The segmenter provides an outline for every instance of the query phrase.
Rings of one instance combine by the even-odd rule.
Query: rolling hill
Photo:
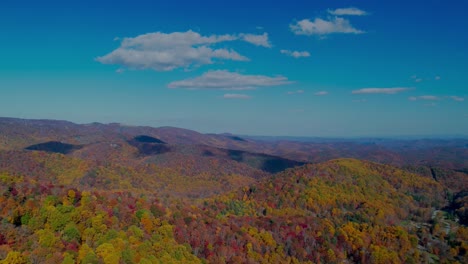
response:
[[[466,263],[468,255],[468,216],[467,189],[468,175],[466,171],[467,154],[464,140],[371,140],[270,141],[228,134],[204,134],[184,129],[140,127],[97,123],[81,125],[64,121],[0,118],[0,246],[0,263],[405,263]]]

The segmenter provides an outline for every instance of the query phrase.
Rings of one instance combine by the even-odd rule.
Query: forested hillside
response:
[[[77,188],[64,184],[44,183],[28,176],[1,174],[1,197],[0,256],[4,263],[129,263],[296,263],[302,262],[340,263],[344,260],[351,262],[382,263],[465,262],[468,248],[468,229],[443,216],[441,212],[434,214],[434,208],[444,208],[446,201],[443,186],[432,180],[388,166],[348,159],[344,159],[292,169],[224,194],[198,200],[167,199],[156,191],[118,190],[104,186],[98,191],[90,191],[87,187]]]
[[[326,159],[336,155],[357,154],[392,161],[405,158],[378,146],[381,156],[373,152],[374,146],[339,143],[329,144],[326,150],[311,151],[311,144],[299,149],[299,142],[260,142],[228,134],[206,135],[191,131],[172,128],[127,127],[116,124],[105,125],[101,124],[80,125],[59,121],[34,121],[0,118],[0,263],[264,263],[466,263],[468,259],[468,209],[467,172],[458,166],[465,163],[465,150],[457,144],[448,146],[459,161],[445,166],[446,162],[401,162],[402,167],[351,158]],[[426,157],[439,152],[429,144],[441,146],[439,142],[400,146],[393,142],[391,148],[406,148],[410,156],[411,151],[422,151]],[[316,164],[314,159],[294,159],[309,150],[309,156],[327,160]],[[293,146],[286,154],[287,144]]]

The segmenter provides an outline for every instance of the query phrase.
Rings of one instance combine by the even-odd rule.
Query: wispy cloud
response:
[[[423,81],[424,80],[416,75],[412,75],[414,76],[411,76],[411,78],[413,81],[418,83]]]
[[[463,97],[455,96],[449,96],[449,98],[455,101],[461,102],[465,100]]]
[[[310,57],[310,53],[307,51],[296,51],[286,50],[282,49],[284,50],[280,50],[280,53],[285,54],[292,57],[297,58],[306,57]]]
[[[300,94],[304,93],[304,90],[298,90],[294,91],[288,91],[287,94],[290,95],[296,94]]]
[[[430,95],[425,95],[421,96],[412,96],[408,98],[408,100],[413,101],[421,100],[428,101],[436,101],[440,100],[447,99],[447,98],[453,100],[453,101],[462,102],[465,100],[463,97],[455,96],[446,96],[442,97]]]
[[[284,85],[293,83],[283,76],[272,77],[261,75],[244,75],[236,72],[232,72],[225,70],[216,70],[214,71],[209,71],[200,76],[195,78],[172,82],[168,84],[168,88],[198,89],[239,90],[256,89],[260,87],[268,87]]]
[[[226,99],[240,99],[247,100],[252,98],[251,96],[244,94],[224,94],[223,98]]]
[[[412,96],[408,98],[410,101],[423,100],[433,101],[440,100],[440,98],[436,96],[430,95],[425,95],[421,96]]]
[[[334,17],[329,20],[325,20],[320,18],[316,18],[312,21],[308,19],[304,19],[290,25],[291,31],[297,35],[323,35],[336,33],[351,34],[360,34],[365,33],[364,31],[357,29],[350,24],[349,20],[339,17]]]
[[[257,46],[261,46],[269,48],[273,47],[272,46],[269,40],[268,33],[263,33],[262,35],[248,34],[240,34],[240,36],[244,41],[248,42]]]
[[[416,75],[412,75],[411,78],[413,81],[418,83],[424,81],[430,81],[434,80],[437,81],[441,80],[441,77],[439,76],[435,76],[433,79],[432,77],[428,78],[427,77],[425,78],[420,77]]]
[[[326,91],[320,91],[313,94],[317,96],[322,96],[327,95],[330,93]]]
[[[247,34],[242,33],[237,35],[231,34],[203,36],[196,32],[190,30],[185,32],[181,32],[165,33],[159,32],[143,34],[132,38],[122,38],[120,47],[105,55],[96,58],[97,61],[106,64],[113,64],[137,70],[151,69],[157,71],[169,71],[179,68],[186,68],[214,63],[214,62],[223,60],[244,61],[250,60],[232,49],[224,48],[216,48],[212,46],[218,43],[239,40],[245,41],[258,46],[271,47],[267,32],[261,35]]]
[[[329,13],[333,15],[342,16],[346,15],[353,16],[361,16],[368,15],[368,13],[367,12],[357,8],[353,7],[348,7],[350,8],[340,8],[333,10],[328,10],[328,14]]]
[[[365,88],[357,90],[352,91],[352,94],[395,94],[407,91],[413,89],[409,87],[394,87],[392,88]]]

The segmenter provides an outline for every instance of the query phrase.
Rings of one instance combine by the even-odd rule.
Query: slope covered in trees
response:
[[[249,184],[236,190],[200,200],[165,199],[161,193],[142,189],[120,190],[104,185],[98,190],[90,190],[85,186],[77,188],[72,184],[44,183],[26,175],[1,174],[0,201],[0,258],[5,263],[73,263],[338,263],[346,262],[383,263],[466,262],[468,247],[468,229],[443,217],[435,209],[444,207],[447,202],[443,186],[432,179],[406,172],[390,166],[350,159],[339,159],[320,164],[302,166]]]
[[[199,255],[217,264],[228,260],[234,263],[271,263],[280,262],[341,263],[345,261],[368,263],[416,263],[436,261],[447,262],[466,261],[466,228],[452,222],[443,222],[445,229],[432,218],[433,207],[439,208],[445,204],[443,187],[435,181],[388,166],[348,159],[342,159],[316,165],[309,165],[282,173],[257,185],[253,185],[227,195],[205,201],[200,210],[194,210],[188,213],[189,221],[186,215],[174,220],[177,226],[176,237],[179,242],[189,242]],[[205,229],[216,230],[216,235],[206,235]],[[204,245],[211,245],[212,250],[208,250]],[[450,225],[448,232],[445,225]],[[220,255],[216,252],[227,252]]]
[[[404,263],[466,263],[468,251],[467,152],[464,140],[426,140],[408,141],[377,140],[373,143],[363,139],[346,142],[338,140],[310,142],[286,141],[269,142],[227,134],[203,134],[188,130],[173,128],[130,127],[117,124],[94,124],[80,125],[62,121],[9,119],[0,117],[0,263]],[[349,158],[331,159],[337,157],[358,157],[403,167],[397,167]]]
[[[97,190],[130,191],[140,193],[146,193],[156,191],[162,195],[168,195],[181,198],[187,197],[194,198],[206,197],[210,195],[223,193],[247,184],[253,183],[255,179],[249,176],[244,176],[243,168],[247,175],[255,175],[249,166],[240,167],[235,164],[222,164],[206,160],[199,166],[194,161],[180,159],[174,164],[175,168],[168,168],[149,163],[116,162],[112,160],[105,162],[96,162],[54,153],[15,151],[0,151],[0,172],[5,172],[11,175],[23,176],[41,183],[49,183],[57,185],[71,186],[86,190]],[[257,171],[260,175],[264,176],[261,171]],[[196,169],[191,166],[201,167]]]

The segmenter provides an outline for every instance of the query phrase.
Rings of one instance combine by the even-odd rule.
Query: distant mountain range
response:
[[[322,162],[331,159],[345,157],[369,160],[398,166],[409,165],[415,165],[450,168],[456,170],[468,170],[468,139],[384,139],[380,138],[350,139],[320,139],[304,141],[270,138],[266,140],[258,137],[240,136],[229,134],[203,134],[190,130],[171,127],[164,127],[156,128],[148,127],[126,126],[114,123],[108,124],[95,123],[80,125],[65,121],[45,120],[29,120],[9,118],[0,118],[0,149],[9,150],[32,149],[42,146],[37,144],[50,143],[42,147],[52,147],[54,141],[74,146],[57,146],[57,152],[62,152],[68,149],[70,155],[74,152],[85,153],[96,144],[118,156],[116,148],[124,146],[138,149],[139,157],[175,152],[179,153],[183,150],[174,146],[189,145],[193,148],[213,148],[224,149],[225,154],[220,151],[213,152],[238,162],[242,161],[237,155],[256,155],[265,159],[285,159],[278,168],[270,168],[272,161],[267,161],[271,164],[263,168],[268,172],[277,172],[287,164],[294,165],[294,161],[301,163],[314,162]],[[150,137],[162,142],[138,142],[135,137]],[[227,150],[243,151],[236,154]],[[262,169],[259,164],[256,168]]]
[[[77,124],[65,121],[49,120],[32,120],[9,118],[0,118],[0,155],[11,157],[18,156],[18,161],[39,152],[51,156],[62,154],[71,159],[77,159],[87,164],[87,172],[98,170],[103,167],[122,166],[138,171],[147,170],[146,173],[153,174],[155,170],[168,170],[175,174],[191,177],[203,175],[222,177],[229,175],[241,175],[250,179],[257,179],[308,163],[317,163],[339,158],[353,158],[372,161],[397,166],[447,183],[449,187],[459,191],[468,186],[467,174],[468,170],[468,139],[414,139],[410,140],[390,139],[323,139],[307,142],[282,140],[274,141],[230,134],[204,134],[185,129],[170,127],[160,127],[126,126],[115,123],[107,124],[96,123],[86,124]],[[4,166],[13,166],[11,162],[6,164],[0,160],[0,169]],[[202,195],[207,195],[212,192],[206,192]]]

